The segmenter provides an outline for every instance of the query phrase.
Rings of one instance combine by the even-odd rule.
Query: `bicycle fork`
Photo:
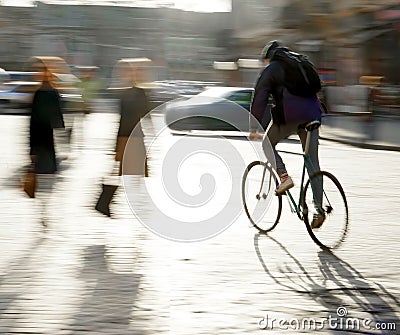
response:
[[[261,194],[263,189],[264,181],[266,173],[268,166],[266,163],[263,172],[262,180],[261,182],[259,191],[257,195],[256,194],[256,199],[259,200],[261,199]],[[268,190],[266,194],[265,191],[262,195],[262,198],[265,199],[267,198],[267,194],[269,194],[269,193],[271,189],[272,173],[271,173],[269,178],[268,189]]]
[[[318,211],[321,211],[327,214],[331,214],[333,210],[333,208],[324,188],[323,187],[323,176],[321,175],[320,177],[312,178],[313,174],[308,173],[309,175],[309,181],[313,196],[313,201],[315,206]],[[305,165],[309,164],[309,165],[315,173],[319,172],[315,170],[313,165],[308,155],[306,155],[305,158]],[[325,199],[327,203],[324,210],[323,206],[324,200],[322,199]],[[317,196],[318,192],[321,192],[320,196]],[[321,190],[317,190],[317,187],[321,188],[319,189]],[[308,167],[306,171],[309,171]],[[308,208],[304,209],[308,211]],[[320,180],[317,179],[320,178]]]

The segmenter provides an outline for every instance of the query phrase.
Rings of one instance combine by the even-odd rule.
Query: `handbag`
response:
[[[36,174],[33,169],[32,166],[26,173],[24,179],[23,185],[23,189],[27,195],[31,198],[33,198],[35,197],[35,193],[37,181]]]

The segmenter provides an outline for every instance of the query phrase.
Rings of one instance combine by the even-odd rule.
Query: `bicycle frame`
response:
[[[301,202],[303,195],[304,191],[304,187],[306,168],[307,170],[307,174],[310,179],[310,175],[309,170],[315,171],[314,166],[310,158],[309,154],[303,153],[298,153],[281,150],[277,150],[278,152],[283,153],[300,156],[304,157],[303,158],[303,163],[302,176],[300,186],[300,190],[298,203],[297,204],[293,196],[290,192],[290,190],[287,190],[286,193],[288,197],[289,204],[291,208],[292,213],[296,213],[300,220],[303,220],[303,210],[301,207]],[[311,183],[312,190],[314,188],[313,184]]]
[[[305,222],[307,231],[315,243],[325,250],[338,247],[343,241],[347,233],[349,220],[348,215],[348,206],[344,190],[337,178],[332,173],[320,170],[317,155],[313,161],[315,152],[313,147],[310,155],[309,149],[316,139],[309,134],[320,126],[320,122],[312,121],[304,127],[307,133],[306,141],[301,137],[303,149],[302,153],[282,150],[276,150],[280,153],[302,156],[303,160],[303,165],[298,202],[296,202],[293,190],[288,189],[283,193],[277,194],[274,189],[279,186],[279,176],[275,165],[270,163],[274,160],[268,161],[268,154],[265,161],[254,160],[247,166],[242,179],[242,196],[245,212],[253,226],[258,229],[261,233],[266,234],[274,229],[279,222],[282,212],[282,196],[286,196],[292,213],[296,213],[299,219]],[[261,220],[260,213],[251,210],[260,206],[269,206],[267,202],[261,203],[260,200],[274,201],[274,209],[265,220]],[[340,224],[338,232],[329,232],[325,227],[335,229],[335,223]],[[321,234],[319,229],[328,217],[329,223],[324,225],[324,229]],[[260,172],[262,172],[261,183],[259,183]],[[332,193],[332,205],[330,199]],[[258,169],[263,166],[262,171]],[[278,195],[273,196],[273,192]]]

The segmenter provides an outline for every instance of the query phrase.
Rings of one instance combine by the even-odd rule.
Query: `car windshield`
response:
[[[218,87],[214,87],[216,88],[211,88],[199,94],[198,96],[217,98],[219,98],[226,99],[231,101],[242,105],[245,104],[249,104],[251,100],[252,94],[252,90],[250,89],[237,90],[233,90],[230,88]]]
[[[224,87],[215,87],[206,90],[197,95],[202,96],[203,96],[219,98],[225,98],[229,96],[234,92],[232,89]]]

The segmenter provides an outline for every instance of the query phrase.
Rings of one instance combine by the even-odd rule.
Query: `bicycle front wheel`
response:
[[[348,206],[344,191],[338,180],[331,174],[325,171],[318,171],[312,175],[305,185],[302,201],[302,205],[305,223],[309,234],[316,244],[325,249],[330,249],[337,248],[344,241],[348,228]],[[325,220],[320,228],[311,229],[314,216],[319,214],[325,215]]]
[[[271,167],[264,162],[258,161],[253,161],[246,169],[242,181],[242,198],[246,214],[253,226],[258,229],[261,233],[266,233],[274,229],[280,219],[282,208],[282,195],[275,195],[275,190],[278,184],[278,181]]]

